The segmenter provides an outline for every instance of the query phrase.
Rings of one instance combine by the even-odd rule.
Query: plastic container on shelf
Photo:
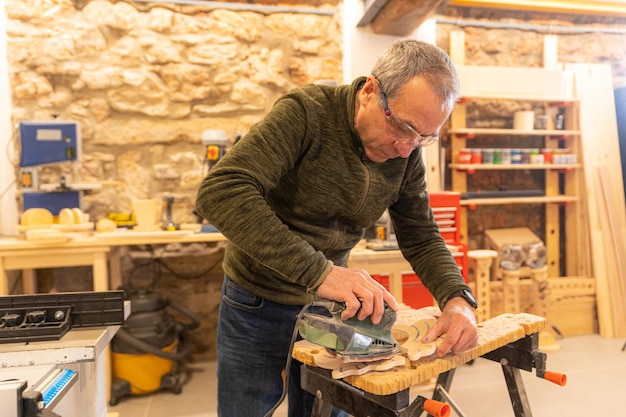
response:
[[[521,149],[511,149],[511,164],[521,164],[522,160],[522,153]]]
[[[482,152],[482,163],[485,164],[493,164],[494,162],[494,149],[489,148],[485,148]]]
[[[532,130],[534,127],[534,122],[535,116],[534,111],[518,111],[514,113],[514,130]]]
[[[511,149],[505,148],[504,147],[501,151],[501,163],[504,164],[511,164]]]
[[[471,150],[468,148],[464,148],[460,150],[458,158],[458,162],[462,164],[467,164],[471,163],[472,153],[471,155]]]
[[[553,159],[553,150],[549,148],[543,148],[541,152],[543,156],[544,160],[544,163],[552,163]]]
[[[539,149],[535,148],[531,148],[529,153],[530,155],[530,164],[538,164],[539,162],[539,158],[541,155]]]
[[[555,164],[566,164],[570,163],[568,157],[569,153],[569,149],[567,148],[555,148],[557,149],[553,149],[553,153],[552,157],[554,165]]]
[[[537,115],[535,118],[535,129],[537,129],[542,130],[547,129],[548,121],[548,116],[546,115]]]
[[[502,162],[502,150],[497,148],[493,150],[493,164],[501,164]]]
[[[475,148],[471,150],[471,163],[474,164],[481,164],[483,156],[482,155],[482,149],[478,148]]]
[[[528,148],[524,148],[522,149],[521,150],[521,163],[524,164],[529,164],[530,162],[530,158],[531,150]]]

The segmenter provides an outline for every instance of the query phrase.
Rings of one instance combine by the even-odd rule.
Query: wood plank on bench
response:
[[[355,387],[376,395],[388,395],[397,393],[414,385],[422,383],[440,374],[501,347],[544,329],[547,321],[542,317],[526,313],[518,314],[503,314],[485,321],[478,324],[479,341],[477,346],[460,354],[449,354],[442,358],[429,359],[423,358],[417,361],[407,360],[404,367],[398,367],[391,370],[371,372],[363,375],[346,376],[343,380]],[[399,310],[396,325],[410,325],[422,320],[429,320],[436,319],[441,313],[437,307],[428,307],[417,310],[407,309]],[[306,341],[299,341],[294,346],[292,357],[307,365],[315,366],[314,356],[325,348],[313,344]]]

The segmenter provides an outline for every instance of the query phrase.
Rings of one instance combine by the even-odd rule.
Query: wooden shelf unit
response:
[[[452,163],[448,166],[457,170],[473,171],[478,170],[567,170],[582,168],[582,165],[577,163],[575,164],[556,164],[552,163],[548,164],[505,164],[507,165],[499,164],[468,164]]]
[[[570,196],[547,196],[545,197],[516,197],[494,198],[486,198],[466,199],[462,200],[461,205],[462,207],[466,207],[482,205],[491,205],[514,204],[545,204],[572,203],[578,201],[578,197]]]
[[[513,141],[519,141],[519,148],[527,148],[523,142],[526,137],[543,137],[543,148],[555,149],[565,147],[578,156],[580,161],[581,152],[579,124],[579,102],[574,98],[565,100],[561,97],[546,98],[531,96],[504,94],[467,94],[457,104],[450,118],[450,126],[447,133],[450,137],[450,149],[452,164],[450,162],[452,190],[463,193],[468,191],[468,178],[477,171],[484,170],[492,171],[497,170],[544,170],[545,188],[545,196],[514,197],[508,196],[500,197],[461,199],[461,242],[468,244],[467,210],[483,205],[526,204],[543,204],[545,212],[545,244],[548,250],[548,276],[553,277],[561,276],[562,265],[567,275],[574,275],[578,269],[575,240],[582,234],[579,215],[580,183],[582,163],[504,164],[475,164],[459,163],[460,149],[480,147],[481,136],[511,136]],[[565,125],[563,130],[548,129],[524,130],[493,128],[467,128],[467,106],[476,99],[493,101],[504,100],[542,102],[547,114],[551,113],[550,108],[561,107],[565,110],[564,118]],[[565,249],[565,265],[561,257],[561,233],[565,233],[569,244]],[[560,206],[565,206],[563,215]]]
[[[470,138],[476,135],[506,135],[529,136],[555,136],[567,138],[567,137],[580,135],[580,131],[568,130],[558,130],[536,129],[530,130],[508,129],[482,128],[459,128],[455,129],[451,129],[447,132],[459,135],[468,135]]]

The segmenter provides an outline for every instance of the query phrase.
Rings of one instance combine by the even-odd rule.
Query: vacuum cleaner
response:
[[[176,394],[182,393],[182,381],[179,363],[189,355],[190,349],[186,337],[187,331],[199,328],[200,319],[192,312],[183,306],[171,300],[167,300],[157,291],[144,289],[126,293],[131,305],[131,313],[112,340],[111,345],[112,373],[113,377],[111,386],[110,405],[116,405],[122,397],[134,395],[143,395],[162,390],[169,390]],[[168,312],[171,307],[189,319],[188,323],[177,322]]]

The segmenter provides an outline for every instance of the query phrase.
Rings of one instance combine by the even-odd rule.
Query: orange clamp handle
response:
[[[543,378],[560,386],[565,386],[567,381],[567,378],[565,374],[558,373],[554,372],[546,371],[544,374]]]
[[[430,399],[426,399],[423,406],[424,410],[429,414],[435,417],[450,417],[450,407],[448,404],[434,400]]]

